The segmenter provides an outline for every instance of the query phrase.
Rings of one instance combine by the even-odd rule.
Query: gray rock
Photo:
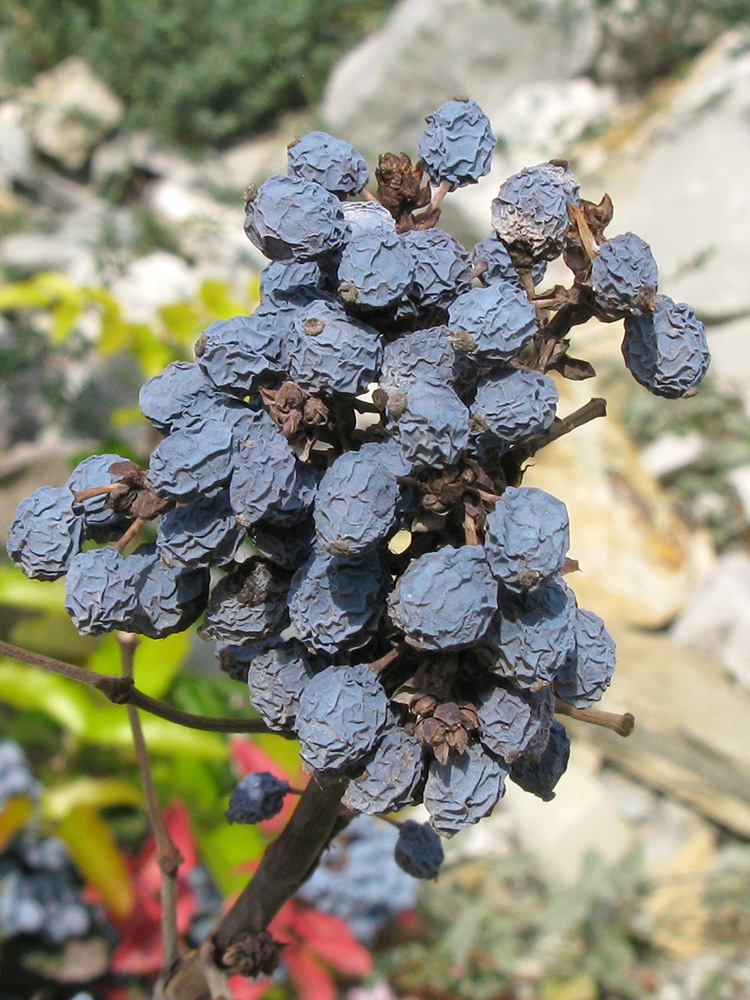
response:
[[[698,431],[684,434],[665,433],[656,438],[640,451],[641,463],[646,471],[658,479],[665,478],[695,463],[702,455],[706,446],[705,438]]]
[[[0,106],[0,177],[28,187],[32,185],[34,179],[35,167],[30,133],[25,121],[24,110],[21,103],[14,101],[5,101]]]
[[[152,321],[159,307],[182,300],[191,300],[194,296],[200,281],[199,273],[178,256],[164,251],[156,251],[138,259],[129,266],[126,271],[112,286],[112,292],[120,301],[129,318],[146,322]]]
[[[686,79],[676,86],[666,104],[625,142],[612,147],[612,159],[595,179],[595,190],[608,190],[616,207],[617,231],[633,230],[651,244],[660,270],[660,290],[677,300],[690,303],[705,323],[727,321],[750,312],[750,283],[746,280],[750,261],[750,188],[737,180],[745,176],[750,158],[750,55],[745,34],[731,33],[722,37],[696,61]]]
[[[722,555],[708,577],[699,585],[691,599],[673,625],[672,634],[675,641],[704,655],[711,655],[722,663],[732,677],[750,691],[750,583],[750,557],[745,552],[733,551]]]
[[[750,315],[724,323],[709,326],[708,331],[711,354],[711,376],[715,379],[726,389],[737,394],[742,401],[746,412],[750,418],[750,353],[747,349],[747,345],[750,340]]]
[[[30,120],[32,137],[35,147],[68,170],[75,171],[83,167],[95,145],[118,124],[124,111],[123,104],[93,72],[85,61],[75,56],[71,56],[47,72],[37,77],[33,86],[25,95],[31,110]]]
[[[349,53],[331,74],[321,111],[326,130],[353,143],[361,152],[414,150],[424,126],[424,116],[452,97],[467,95],[478,102],[493,123],[500,123],[505,102],[518,85],[535,80],[559,80],[579,76],[592,66],[600,45],[600,26],[591,0],[548,0],[531,4],[514,1],[488,4],[479,0],[402,0],[382,27]]]

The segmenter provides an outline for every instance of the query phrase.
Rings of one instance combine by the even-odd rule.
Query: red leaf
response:
[[[311,951],[303,946],[291,947],[282,950],[282,960],[298,990],[300,1000],[336,1000],[336,987],[334,981],[328,972]]]
[[[358,977],[366,975],[372,970],[372,958],[370,954],[354,936],[348,923],[339,917],[319,911],[309,906],[300,906],[297,912],[294,927],[295,932],[305,941],[307,945],[335,969],[345,974]]]
[[[273,758],[251,740],[246,738],[233,738],[231,742],[231,754],[237,772],[243,777],[247,774],[252,772],[267,771],[280,780],[291,782],[289,773]]]

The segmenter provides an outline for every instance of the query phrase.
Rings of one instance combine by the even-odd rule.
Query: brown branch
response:
[[[584,425],[592,420],[606,415],[606,400],[602,398],[593,398],[588,402],[563,419],[555,420],[548,430],[528,438],[510,449],[511,453],[522,461],[531,457],[542,448],[568,433]]]
[[[619,714],[612,713],[590,707],[581,709],[575,707],[556,697],[555,702],[555,713],[609,729],[624,737],[628,736],[633,731],[635,724],[635,718],[631,713]]]
[[[124,533],[117,542],[116,547],[117,551],[122,553],[130,542],[131,542],[144,526],[146,520],[142,517],[136,517]]]
[[[305,789],[285,828],[264,854],[254,876],[219,924],[212,937],[217,964],[224,958],[229,969],[243,951],[243,942],[250,944],[262,934],[283,904],[292,897],[314,870],[324,849],[347,821],[339,806],[341,796],[346,786],[346,778],[315,774]],[[198,953],[194,952],[184,957],[165,985],[164,1000],[210,1000],[210,993]]]
[[[133,703],[126,705],[147,813],[156,844],[156,858],[161,874],[161,930],[163,953],[162,972],[167,973],[179,959],[179,939],[177,927],[177,871],[183,859],[168,830],[158,800],[150,760],[138,712]],[[135,634],[118,632],[117,637],[120,649],[123,678],[133,681],[133,665],[135,650],[140,640]]]
[[[238,720],[209,717],[186,712],[151,697],[136,688],[131,678],[99,673],[20,648],[0,640],[0,655],[64,676],[97,689],[115,704],[131,704],[140,709],[184,727],[205,731],[232,733],[267,733],[272,731],[260,719]],[[282,736],[293,738],[292,733],[278,732]]]

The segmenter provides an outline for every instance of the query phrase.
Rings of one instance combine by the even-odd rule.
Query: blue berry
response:
[[[545,727],[549,730],[549,721],[545,714],[546,701],[537,698],[529,691],[496,685],[481,692],[476,702],[477,713],[481,726],[480,741],[492,755],[511,763],[520,755],[525,753],[531,743]]]
[[[369,182],[369,172],[365,161],[353,146],[322,131],[312,131],[288,147],[288,171],[290,176],[314,182],[333,194],[342,197],[358,193]]]
[[[554,688],[557,695],[577,708],[585,708],[598,701],[611,682],[616,662],[615,645],[601,618],[592,612],[577,608],[574,613],[574,643],[563,666],[555,677]]]
[[[394,477],[410,475],[411,466],[393,438],[386,438],[380,441],[365,442],[358,451],[369,460],[374,460],[381,465]]]
[[[284,641],[273,639],[264,643],[239,647],[225,647],[221,654],[222,669],[227,669],[227,664],[233,664],[235,670],[244,665],[251,703],[269,727],[275,730],[294,728],[299,706],[300,697],[306,685],[315,672],[313,662],[302,645],[294,639]]]
[[[537,317],[535,309],[524,293],[511,282],[499,282],[483,288],[474,288],[458,296],[448,309],[448,324],[454,335],[454,342],[457,348],[483,364],[505,363],[518,355],[530,342],[537,328]]]
[[[580,187],[567,167],[551,163],[543,163],[524,169],[507,179],[501,186],[497,197],[492,203],[492,225],[498,235],[508,248],[523,255],[531,261],[551,260],[558,256],[562,250],[570,220],[567,209],[568,204],[580,204]]]
[[[262,316],[239,316],[226,320],[216,320],[205,329],[196,343],[195,352],[200,367],[217,389],[244,398],[254,389],[259,380],[268,375],[282,370],[281,359],[283,341],[277,332],[263,323]]]
[[[468,99],[456,99],[447,102],[426,118],[427,125],[419,143],[419,155],[432,182],[436,184],[446,180],[452,189],[476,182],[490,171],[496,139],[492,132],[489,120],[476,102]]]
[[[376,380],[382,354],[380,338],[376,330],[350,317],[340,308],[323,301],[318,301],[310,304],[296,314],[290,333],[287,349],[289,375],[300,387],[309,393],[326,392],[356,395],[364,391],[370,383]]]
[[[301,520],[312,499],[312,495],[307,486],[302,469],[288,443],[280,434],[249,439],[234,453],[233,468],[229,489],[230,502],[236,518],[241,525],[248,527],[265,517],[270,521],[284,520],[286,515]]]
[[[26,795],[36,797],[39,788],[29,768],[28,762],[21,746],[13,740],[5,739],[0,741],[0,815],[7,800],[14,797]]]
[[[289,600],[290,619],[300,639],[308,649],[330,655],[338,653],[340,649],[354,649],[365,645],[374,634],[384,609],[383,592],[386,580],[379,556],[374,550],[355,559],[343,560],[323,551],[315,551],[310,559],[292,577]]]
[[[649,245],[634,233],[628,232],[614,237],[602,245],[591,266],[590,279],[597,303],[609,310],[625,314],[634,309],[648,309],[652,307],[658,283],[658,268]]]
[[[269,561],[285,569],[296,570],[310,557],[315,537],[314,525],[309,518],[294,524],[292,531],[288,526],[271,524],[262,520],[254,524],[250,532],[253,543],[263,557]]]
[[[259,291],[261,302],[274,305],[290,301],[304,303],[306,297],[312,299],[319,298],[324,294],[327,283],[327,269],[324,270],[323,258],[317,260],[295,261],[273,261],[262,269],[259,276]]]
[[[672,398],[693,394],[709,368],[710,356],[704,325],[698,320],[690,306],[683,303],[675,303],[669,296],[657,295],[652,312],[635,312],[625,319],[625,335],[622,346],[625,363],[637,381],[655,395]]]
[[[400,868],[415,878],[426,879],[436,879],[441,865],[444,860],[444,851],[439,837],[429,825],[411,820],[406,820],[401,824],[394,854],[395,859]]]
[[[251,559],[221,579],[211,591],[204,619],[198,633],[205,639],[212,639],[227,643],[239,643],[256,642],[281,632],[289,622],[286,601],[288,586],[288,576],[261,560]]]
[[[364,762],[364,770],[354,780],[350,781],[342,801],[347,808],[367,814],[380,814],[403,809],[415,803],[424,779],[424,761],[422,745],[418,738],[409,734],[399,725],[394,724],[389,727],[373,752]]]
[[[272,818],[277,815],[283,807],[285,795],[289,792],[289,783],[276,777],[268,772],[253,772],[244,776],[232,791],[226,816],[229,823],[253,824]]]
[[[99,495],[80,502],[75,500],[74,508],[84,519],[87,536],[101,542],[105,542],[122,534],[129,524],[125,515],[106,506],[107,495]],[[122,457],[115,454],[92,455],[78,463],[71,473],[66,485],[73,492],[109,485],[118,481],[118,477],[109,471],[112,465],[127,461]]]
[[[234,557],[245,535],[244,527],[239,525],[229,502],[228,491],[222,490],[208,497],[202,497],[177,507],[163,515],[159,523],[156,539],[160,555],[168,563],[198,568],[220,565],[229,561]]]
[[[253,244],[272,260],[303,260],[317,258],[341,246],[347,235],[347,229],[338,199],[316,183],[298,178],[277,175],[269,178],[253,195],[246,205],[245,232]]]
[[[30,578],[51,581],[57,579],[67,571],[72,559],[79,551],[83,542],[85,527],[84,519],[77,511],[72,493],[66,488],[56,488],[45,486],[37,489],[19,503],[13,521],[9,527],[6,546],[8,554],[14,563]]]
[[[508,679],[517,687],[537,690],[553,682],[557,673],[561,669],[574,642],[573,619],[575,600],[572,593],[561,580],[551,581],[524,596],[507,594],[501,599],[499,609],[486,635],[486,641],[495,651],[497,658],[493,669],[499,675]]]
[[[390,232],[395,232],[395,220],[387,208],[378,202],[372,201],[360,201],[358,202],[345,202],[342,206],[344,217],[349,231],[348,239],[355,238],[363,233],[378,230]]]
[[[430,765],[424,791],[424,804],[430,814],[430,822],[437,833],[444,837],[451,837],[462,829],[477,822],[490,814],[505,791],[505,781],[509,768],[486,753],[480,744],[470,744],[463,754],[450,756],[448,763],[442,764],[435,758]]]
[[[349,239],[343,250],[338,272],[339,294],[346,303],[370,309],[381,309],[393,305],[403,298],[411,286],[415,269],[415,260],[405,240],[400,236],[382,229],[374,229]]]
[[[393,623],[404,632],[407,642],[419,649],[440,650],[462,649],[474,645],[486,632],[497,609],[497,584],[490,571],[483,547],[476,545],[465,545],[458,548],[449,546],[427,553],[412,561],[399,579],[388,599],[389,614]]]
[[[402,238],[416,263],[410,295],[421,308],[447,308],[458,295],[470,289],[472,280],[472,271],[467,251],[453,236],[442,230],[433,228],[424,230],[413,230],[406,232]]]
[[[395,479],[382,464],[365,451],[345,453],[336,459],[321,479],[314,506],[314,519],[318,541],[322,547],[338,557],[349,558],[359,555],[373,547],[387,535],[395,521],[399,487]]]
[[[124,557],[113,548],[98,548],[79,553],[71,560],[67,573],[65,593],[65,608],[80,633],[94,635],[120,629],[128,630],[138,608],[138,598],[134,579]]]
[[[333,771],[347,771],[371,752],[391,720],[388,699],[377,676],[365,665],[357,664],[350,666],[329,666],[311,678],[301,692],[296,722],[301,755],[308,765],[318,770]]]
[[[548,802],[555,797],[554,789],[567,768],[570,754],[570,743],[564,726],[556,720],[552,723],[549,739],[544,751],[539,759],[518,759],[513,765],[510,772],[510,778],[522,788]]]
[[[412,468],[442,468],[454,464],[469,442],[469,411],[451,387],[431,377],[418,379],[405,386],[400,392],[391,394],[388,399],[389,431]]]
[[[554,419],[559,395],[555,382],[550,376],[537,372],[509,368],[491,372],[479,380],[475,397],[471,405],[471,429],[473,441],[479,455],[484,456],[495,451],[504,451],[508,445],[545,430],[551,425]]]
[[[223,403],[239,406],[236,402],[218,392],[215,386],[196,363],[177,361],[167,366],[162,373],[148,380],[141,388],[139,395],[139,404],[141,412],[161,433],[166,435],[195,421],[216,416],[216,411]]]
[[[418,330],[404,335],[386,345],[383,352],[383,359],[380,376],[380,387],[388,394],[401,391],[414,380],[428,378],[454,385],[459,374],[459,357],[450,339],[450,331],[445,325]]]
[[[171,566],[160,558],[154,546],[147,545],[126,558],[126,565],[133,564],[133,574],[137,595],[137,611],[129,625],[129,630],[153,638],[162,638],[184,630],[194,623],[205,608],[209,590],[209,572],[207,568],[191,568],[176,563]]]
[[[495,232],[476,244],[471,254],[471,262],[474,268],[482,265],[478,278],[482,284],[486,286],[500,282],[510,282],[520,289],[524,290],[522,279],[513,263],[507,248]],[[544,279],[547,267],[547,261],[541,261],[534,264],[532,270],[532,278],[535,285],[539,285]]]
[[[569,528],[567,510],[562,502],[537,487],[507,487],[486,521],[485,547],[490,568],[498,580],[509,590],[521,593],[536,588],[559,573],[563,566],[569,546]]]
[[[161,442],[151,454],[149,462],[148,477],[155,491],[162,495],[179,501],[192,499],[202,493],[208,493],[226,484],[232,472],[233,437],[231,427],[220,420],[208,418],[182,429],[173,432]]]

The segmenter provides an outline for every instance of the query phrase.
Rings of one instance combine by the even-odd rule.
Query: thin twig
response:
[[[17,647],[0,640],[0,654],[50,672],[64,676],[97,689],[115,704],[131,704],[140,709],[184,727],[204,731],[234,733],[268,733],[272,731],[259,719],[227,719],[202,716],[183,711],[147,695],[134,686],[132,679],[110,674],[102,674]],[[293,739],[292,734],[279,731],[278,735]]]
[[[630,713],[620,714],[612,713],[590,707],[581,709],[575,707],[556,697],[555,702],[555,713],[609,729],[624,737],[631,734],[635,725],[635,717]]]
[[[123,483],[119,481],[117,482],[96,487],[92,487],[81,490],[77,490],[73,491],[74,498],[79,503],[91,498],[99,496],[107,495],[118,490],[123,490]]]
[[[588,402],[563,419],[555,420],[547,431],[533,436],[514,446],[510,450],[514,455],[529,458],[542,448],[573,430],[582,426],[592,420],[606,415],[606,400],[602,398],[593,398]]]
[[[180,952],[177,925],[177,875],[179,866],[184,860],[169,833],[158,800],[149,757],[138,712],[133,704],[127,704],[127,710],[146,808],[156,845],[156,858],[161,874],[161,930],[163,953],[162,969],[167,972],[179,959]],[[133,681],[134,654],[140,639],[132,633],[117,632],[117,639],[119,643],[123,678]]]
[[[141,517],[136,517],[131,524],[118,541],[116,545],[117,551],[122,553],[128,545],[143,527],[145,523],[145,519]]]

